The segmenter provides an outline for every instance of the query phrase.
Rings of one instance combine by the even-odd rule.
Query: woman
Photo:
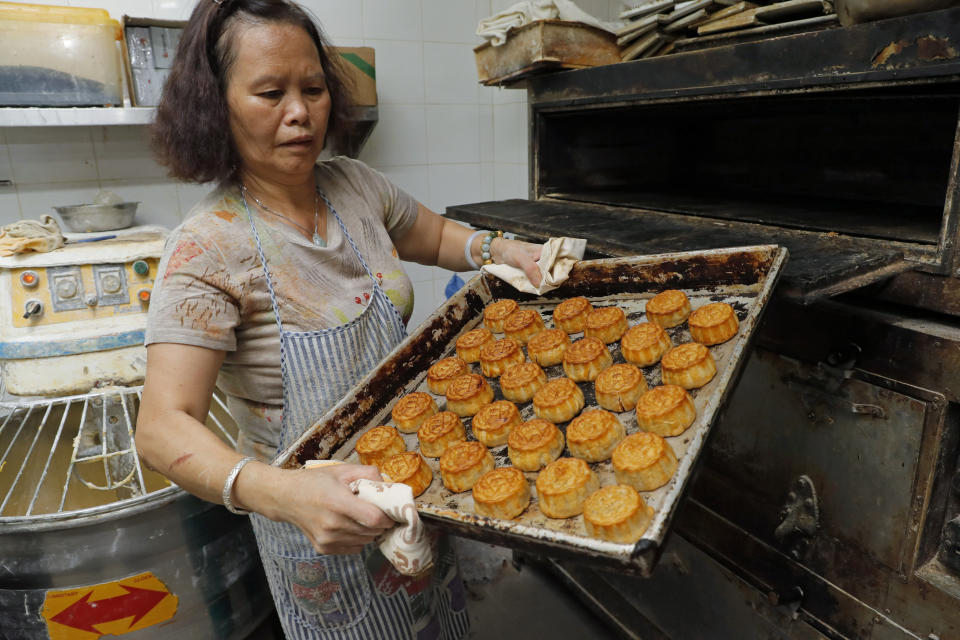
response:
[[[286,634],[292,638],[456,638],[466,633],[467,619],[454,559],[443,537],[435,550],[437,570],[418,581],[397,575],[371,542],[393,523],[377,508],[356,498],[347,487],[354,478],[381,479],[375,467],[340,465],[307,471],[280,470],[266,463],[308,427],[402,338],[412,305],[411,286],[400,265],[400,258],[462,271],[481,258],[482,237],[431,212],[362,163],[342,158],[316,163],[326,138],[343,126],[344,87],[318,29],[299,7],[284,0],[200,0],[184,31],[154,126],[155,149],[174,177],[201,182],[216,180],[221,185],[196,206],[190,218],[171,235],[161,263],[147,326],[148,367],[137,426],[137,448],[145,461],[195,496],[251,512],[264,565]],[[240,427],[237,452],[229,448],[203,426],[215,383],[227,394],[229,406]],[[536,281],[540,247],[496,238],[489,247],[494,259],[521,267]]]

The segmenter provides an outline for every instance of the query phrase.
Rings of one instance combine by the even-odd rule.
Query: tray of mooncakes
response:
[[[711,431],[747,360],[752,339],[788,256],[784,247],[767,245],[580,261],[560,287],[541,296],[522,293],[503,281],[483,274],[474,278],[416,329],[326,414],[273,462],[292,469],[323,458],[377,466],[386,479],[411,485],[420,516],[430,524],[464,536],[554,557],[567,557],[639,575],[649,575]]]

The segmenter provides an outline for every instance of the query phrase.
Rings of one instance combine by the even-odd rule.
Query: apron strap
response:
[[[272,280],[264,253],[262,247],[260,237],[255,224],[254,217],[245,198],[244,192],[241,188],[240,193],[246,210],[254,238],[256,246],[264,272],[273,310],[277,324],[282,335],[283,328]]]

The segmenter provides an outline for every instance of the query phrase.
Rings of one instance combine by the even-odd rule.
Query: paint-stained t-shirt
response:
[[[227,395],[228,405],[242,432],[238,447],[246,454],[269,459],[279,442],[282,401],[279,332],[246,210],[236,185],[216,189],[195,206],[186,221],[171,233],[165,247],[149,311],[145,343],[179,343],[227,352],[216,385]],[[296,229],[251,207],[271,276],[284,329],[294,331],[320,330],[343,325],[358,316],[369,302],[374,286],[332,214],[326,216],[327,247],[316,247]],[[331,202],[385,293],[408,321],[413,308],[413,290],[393,244],[415,224],[418,203],[376,171],[355,160],[339,157],[317,164],[317,185]]]

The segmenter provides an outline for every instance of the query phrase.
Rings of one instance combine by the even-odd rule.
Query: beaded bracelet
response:
[[[503,238],[503,231],[496,231],[478,230],[470,235],[464,247],[464,256],[467,262],[473,269],[478,270],[481,268],[481,264],[477,264],[472,255],[472,248],[474,240],[479,236],[484,236],[481,246],[481,260],[482,264],[494,264],[492,258],[490,251],[490,245],[493,239],[498,237]]]
[[[493,264],[493,261],[491,253],[491,244],[493,239],[503,237],[503,231],[490,231],[483,239],[481,245],[481,259],[483,265]]]

